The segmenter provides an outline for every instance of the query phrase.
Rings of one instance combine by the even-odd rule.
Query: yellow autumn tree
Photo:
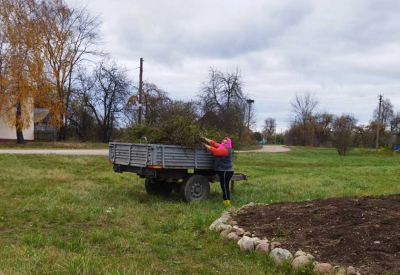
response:
[[[64,0],[0,0],[1,34],[0,63],[1,67],[0,74],[0,113],[9,125],[16,127],[18,142],[23,142],[22,130],[28,127],[32,120],[32,108],[35,106],[48,109],[51,115],[50,124],[56,125],[60,130],[60,139],[66,139],[67,112],[69,107],[72,90],[73,75],[80,62],[84,60],[85,55],[95,53],[94,46],[99,42],[98,28],[100,24],[96,17],[91,16],[85,9],[73,8],[67,6]]]
[[[25,143],[22,130],[29,127],[32,122],[33,109],[35,96],[40,86],[47,86],[42,84],[44,80],[43,69],[43,63],[41,53],[41,41],[42,37],[38,25],[38,18],[34,15],[33,10],[37,8],[35,2],[31,0],[0,0],[1,36],[1,68],[0,81],[1,85],[0,94],[0,115],[4,121],[11,126],[16,128],[17,140],[18,143]]]

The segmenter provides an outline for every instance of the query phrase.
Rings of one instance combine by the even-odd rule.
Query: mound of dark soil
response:
[[[330,263],[335,265],[348,266],[352,265],[366,274],[400,274],[400,194],[395,195],[360,197],[352,197],[323,199],[301,202],[287,202],[253,207],[239,213],[236,218],[238,225],[247,231],[254,232],[257,237],[276,238],[281,242],[283,247],[293,252],[300,249],[314,255],[317,261]]]

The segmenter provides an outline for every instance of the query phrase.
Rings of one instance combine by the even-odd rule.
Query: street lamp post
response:
[[[251,108],[251,104],[255,103],[253,102],[255,101],[251,99],[247,99],[249,100],[246,100],[249,105],[248,120],[248,130],[250,133],[250,124]]]

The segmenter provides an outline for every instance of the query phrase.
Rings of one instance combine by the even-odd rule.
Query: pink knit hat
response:
[[[227,148],[232,148],[232,146],[231,139],[227,137],[226,137],[222,139],[219,147],[217,148],[225,148],[222,143],[222,142],[225,138],[227,141],[226,149]]]

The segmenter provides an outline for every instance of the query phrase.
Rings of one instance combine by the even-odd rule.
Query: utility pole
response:
[[[138,123],[141,124],[142,120],[142,94],[143,84],[142,80],[143,72],[143,58],[140,58],[140,65],[139,82],[139,110],[138,119]]]
[[[379,141],[380,131],[381,117],[381,113],[382,97],[384,96],[380,95],[379,96],[379,108],[378,113],[377,130],[376,147],[376,152],[378,151],[379,147]]]

